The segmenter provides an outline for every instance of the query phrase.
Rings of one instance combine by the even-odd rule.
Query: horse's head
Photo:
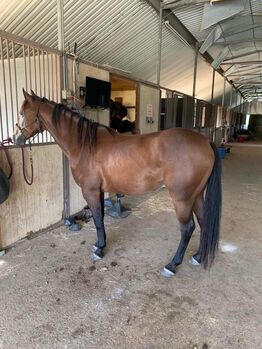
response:
[[[25,144],[26,140],[32,137],[38,133],[43,131],[43,127],[41,124],[39,117],[40,106],[43,100],[32,92],[32,95],[28,94],[23,88],[23,92],[25,99],[21,107],[20,112],[19,120],[14,130],[13,137],[13,142],[18,145],[22,145]]]

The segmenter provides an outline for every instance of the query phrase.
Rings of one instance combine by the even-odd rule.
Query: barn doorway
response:
[[[136,81],[120,76],[116,74],[110,74],[111,90],[111,100],[115,102],[121,103],[123,106],[127,108],[127,115],[122,119],[131,122],[136,124],[134,125],[138,125],[138,113],[137,109],[138,103],[137,104],[138,92],[137,94],[138,86]]]

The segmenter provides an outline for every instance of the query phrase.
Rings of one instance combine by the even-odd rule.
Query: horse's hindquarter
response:
[[[160,136],[161,140],[158,142],[162,145],[163,153],[164,183],[174,194],[174,198],[181,201],[194,199],[204,188],[211,173],[214,163],[214,154],[209,141],[207,138],[195,132],[178,128],[164,131]]]
[[[117,192],[129,195],[136,194],[141,194],[146,192],[155,190],[161,186],[163,182],[163,170],[161,160],[160,148],[158,144],[159,133],[153,133],[153,134],[134,136],[117,135],[110,140],[112,141],[99,142],[96,159],[100,167],[100,173],[102,180],[102,191]]]

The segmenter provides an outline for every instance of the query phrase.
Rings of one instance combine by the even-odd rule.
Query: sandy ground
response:
[[[241,146],[232,148],[231,153],[223,162],[224,168],[223,180],[224,188],[224,197],[220,251],[214,266],[209,272],[189,264],[189,259],[198,247],[199,229],[192,238],[183,263],[174,277],[167,279],[160,275],[160,271],[173,255],[179,240],[178,224],[167,192],[163,189],[156,193],[141,197],[125,198],[124,202],[134,210],[127,219],[119,220],[106,217],[108,244],[104,260],[93,264],[90,258],[90,248],[95,239],[95,230],[92,222],[87,223],[80,232],[74,233],[62,227],[21,242],[0,259],[0,349],[36,348],[55,349],[95,348],[170,349],[226,349],[231,348],[256,349],[262,347],[261,247],[262,243],[262,148]]]

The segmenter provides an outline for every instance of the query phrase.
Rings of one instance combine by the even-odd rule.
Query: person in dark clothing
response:
[[[115,102],[111,99],[110,110],[110,128],[114,129],[120,133],[130,132],[134,134],[138,133],[135,123],[128,120],[123,120],[123,118],[127,116],[127,108],[120,103],[119,102]]]

